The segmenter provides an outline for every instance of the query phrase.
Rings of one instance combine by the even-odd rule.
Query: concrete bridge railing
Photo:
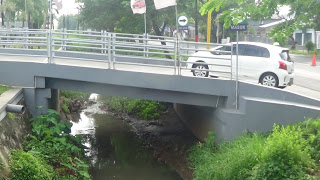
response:
[[[56,59],[69,59],[90,61],[97,62],[105,62],[109,69],[116,69],[118,65],[131,65],[155,67],[159,67],[168,69],[172,69],[175,75],[182,75],[181,70],[198,70],[194,68],[187,68],[186,66],[188,57],[197,57],[193,53],[197,51],[202,51],[215,52],[215,50],[207,50],[207,46],[211,47],[221,46],[221,44],[188,42],[178,37],[172,37],[149,35],[117,33],[102,31],[98,32],[92,31],[59,30],[33,29],[14,29],[10,30],[4,29],[0,29],[0,54],[15,55],[41,56],[47,58],[47,62],[54,64]],[[221,66],[225,70],[217,72],[223,77],[230,79],[232,78],[232,72],[231,51],[225,52],[231,56],[227,58],[219,58],[219,62],[215,64],[200,63],[208,66],[213,65],[218,67]],[[207,69],[206,71],[214,72],[216,71]]]

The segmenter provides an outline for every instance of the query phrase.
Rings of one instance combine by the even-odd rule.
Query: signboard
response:
[[[232,31],[246,31],[247,29],[247,24],[238,24],[236,25],[231,25],[229,29]]]
[[[232,22],[234,21],[231,21],[231,25],[229,29],[232,31],[246,31],[247,29],[247,18],[245,19],[241,22],[240,22],[236,25]]]
[[[179,16],[178,19],[178,23],[177,21],[178,25],[178,30],[188,30],[188,23],[189,25],[188,18],[185,16]]]

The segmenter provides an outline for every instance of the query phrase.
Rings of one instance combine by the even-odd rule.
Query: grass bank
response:
[[[190,153],[189,160],[194,170],[194,180],[201,180],[205,179],[216,180],[236,180],[253,179],[257,180],[264,179],[276,180],[293,179],[299,179],[303,180],[310,179],[319,179],[320,166],[320,119],[309,119],[307,121],[284,127],[284,126],[275,125],[273,129],[270,133],[263,134],[251,133],[241,136],[230,142],[224,142],[220,144],[215,144],[215,138],[213,132],[205,143],[200,143],[192,147],[189,151]]]
[[[6,86],[0,85],[0,95],[6,91],[12,88],[8,86]]]
[[[296,54],[301,55],[312,56],[313,54],[320,55],[320,51],[319,50],[315,51],[311,51],[309,52],[306,50],[300,51],[302,50],[290,50],[290,54]]]

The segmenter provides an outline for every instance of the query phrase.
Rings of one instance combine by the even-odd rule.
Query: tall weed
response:
[[[309,148],[308,143],[302,136],[302,132],[300,127],[290,126],[285,127],[277,125],[275,125],[272,134],[268,137],[265,145],[258,159],[258,164],[254,168],[253,175],[253,179],[270,179],[274,180],[295,179],[307,179],[306,168],[311,167],[314,165],[309,153]]]
[[[190,154],[189,159],[194,169],[194,180],[202,180],[206,179],[215,180],[242,180],[247,179],[251,177],[251,171],[253,167],[257,164],[257,159],[262,151],[265,140],[264,135],[253,134],[249,134],[239,137],[231,142],[224,142],[218,145],[215,145],[212,143],[214,139],[211,133],[211,139],[204,144],[200,143],[190,149]]]

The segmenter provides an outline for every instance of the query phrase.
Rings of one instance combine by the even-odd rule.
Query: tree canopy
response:
[[[129,0],[125,1],[113,0],[76,0],[84,5],[80,9],[80,15],[84,26],[92,28],[98,30],[105,30],[119,32],[131,33],[135,33],[142,34],[144,31],[144,15],[140,14],[133,14],[131,9]],[[176,26],[175,11],[175,7],[170,7],[158,10],[155,9],[153,0],[146,0],[147,12],[147,31],[150,32],[152,26],[157,35],[163,35],[164,31],[164,27],[167,25],[174,27]],[[179,15],[187,15],[191,21],[194,21],[195,11],[194,6],[195,8],[195,0],[181,0],[178,4],[178,9]],[[199,19],[205,24],[205,19]],[[199,3],[200,7],[202,4],[200,1]]]
[[[204,5],[200,10],[201,14],[205,14],[210,13],[214,11],[222,13],[219,19],[225,21],[224,28],[228,28],[231,24],[231,20],[236,23],[237,23],[247,17],[253,20],[259,21],[269,19],[273,16],[277,16],[285,19],[284,23],[279,24],[271,31],[270,36],[275,37],[280,40],[286,38],[292,34],[296,30],[303,27],[309,27],[317,29],[315,30],[320,30],[320,19],[319,21],[320,13],[320,0],[236,0],[238,1],[230,0],[211,0]],[[279,10],[279,8],[284,6],[288,6],[289,8],[288,16],[284,17]]]
[[[48,1],[46,0],[29,0],[25,1],[19,0],[5,0],[1,6],[1,10],[5,13],[7,24],[8,27],[9,20],[14,20],[23,21],[28,20],[28,27],[31,28],[41,28],[41,27],[45,22],[48,12]]]

